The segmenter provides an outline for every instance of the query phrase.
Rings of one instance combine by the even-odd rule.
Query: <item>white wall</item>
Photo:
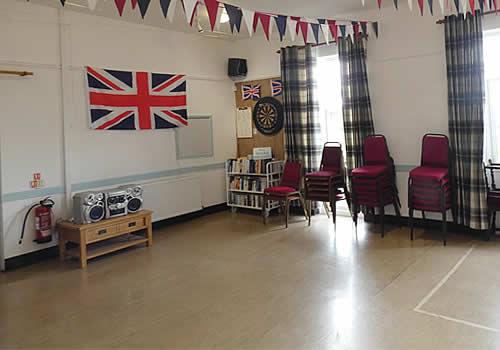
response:
[[[233,84],[226,76],[226,63],[233,50],[232,42],[164,30],[157,28],[63,10],[56,9],[13,0],[2,0],[0,6],[0,68],[34,71],[34,77],[16,77],[0,76],[0,127],[3,212],[3,251],[5,259],[55,244],[38,245],[33,243],[32,220],[23,245],[17,245],[22,217],[27,206],[41,198],[46,191],[57,201],[56,213],[58,217],[68,216],[64,209],[65,169],[72,188],[80,189],[93,183],[117,182],[116,178],[138,176],[144,182],[175,181],[186,178],[186,187],[197,183],[199,198],[195,204],[181,196],[156,198],[147,206],[162,212],[176,214],[176,207],[197,209],[206,206],[225,202],[223,161],[236,153]],[[106,68],[187,74],[188,78],[188,107],[191,115],[213,115],[214,157],[206,159],[176,160],[174,130],[126,132],[96,132],[88,129],[86,98],[83,67],[87,65]],[[45,190],[34,191],[29,188],[29,182],[34,172],[41,172],[45,181]],[[168,170],[191,169],[177,176],[168,176]],[[61,90],[61,73],[65,76],[65,91]],[[66,60],[61,70],[61,48]],[[61,47],[59,20],[63,23]],[[147,174],[158,174],[159,178],[151,178]],[[63,114],[63,95],[66,108]],[[64,149],[69,162],[65,163]]]

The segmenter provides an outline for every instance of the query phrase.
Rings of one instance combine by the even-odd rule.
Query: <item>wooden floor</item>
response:
[[[339,218],[337,232],[325,216],[314,217],[312,226],[308,228],[302,217],[292,217],[291,227],[286,231],[277,216],[265,227],[258,216],[223,212],[155,231],[155,246],[151,249],[138,248],[92,261],[86,271],[78,269],[77,262],[60,263],[55,260],[0,275],[0,348],[75,348],[106,349],[110,348],[241,349],[495,349],[500,349],[500,240],[488,243],[462,236],[452,236],[446,249],[439,240],[439,233],[417,231],[417,241],[409,242],[407,229],[392,228],[385,238],[381,239],[376,225],[361,224],[356,235],[348,218]]]

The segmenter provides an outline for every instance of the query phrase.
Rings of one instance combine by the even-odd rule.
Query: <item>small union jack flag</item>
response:
[[[182,75],[123,71],[86,67],[89,97],[90,127],[96,130],[138,130],[175,128],[188,125],[186,86],[186,77]]]
[[[243,84],[242,87],[242,96],[243,100],[247,100],[251,99],[256,100],[260,99],[261,93],[261,85],[247,85]]]
[[[283,91],[283,84],[281,80],[279,79],[273,79],[271,80],[272,96],[274,97],[282,95]]]

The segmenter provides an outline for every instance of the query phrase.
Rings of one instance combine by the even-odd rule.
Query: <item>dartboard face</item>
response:
[[[265,97],[260,99],[257,103],[254,108],[253,115],[254,123],[257,129],[262,133],[266,135],[272,135],[278,133],[283,127],[283,107],[281,103],[276,99],[272,97]]]

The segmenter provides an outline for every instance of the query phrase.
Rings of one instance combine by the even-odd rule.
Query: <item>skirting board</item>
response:
[[[9,258],[5,260],[5,272],[24,267],[43,261],[56,258],[58,255],[58,246],[52,247],[29,253]],[[228,207],[226,203],[220,204],[204,208],[202,210],[163,220],[153,223],[153,230],[158,229],[166,226],[188,221],[207,215],[228,210]]]

